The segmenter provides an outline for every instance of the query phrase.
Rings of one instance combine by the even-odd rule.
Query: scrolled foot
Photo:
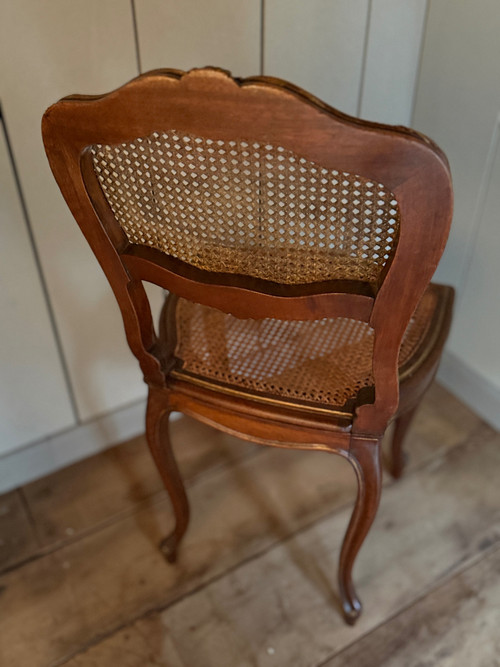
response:
[[[346,623],[350,625],[354,625],[360,616],[362,612],[362,605],[360,601],[356,598],[351,601],[343,600],[342,604],[343,614]]]
[[[160,543],[160,550],[167,561],[172,564],[177,561],[178,547],[178,539],[175,533],[173,533],[164,538]]]

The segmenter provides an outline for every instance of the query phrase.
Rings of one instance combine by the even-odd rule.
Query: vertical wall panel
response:
[[[302,87],[346,113],[356,114],[359,95],[368,12],[368,0],[272,0],[266,0],[264,23],[264,73],[286,79]]]
[[[0,94],[36,240],[81,417],[85,419],[112,409],[143,396],[145,391],[137,365],[127,349],[119,312],[103,275],[67,208],[53,180],[43,149],[40,132],[40,119],[46,107],[62,96],[72,93],[101,93],[113,89],[137,74],[131,7],[122,0],[55,0],[40,2],[36,0],[18,0],[0,5]]]
[[[461,296],[459,309],[456,316],[453,344],[455,350],[467,360],[467,364],[488,380],[500,390],[500,355],[498,349],[498,340],[500,332],[500,300],[498,296],[500,245],[500,112],[491,140],[491,157],[485,175],[485,186],[481,200],[477,234],[474,244],[474,250],[464,283],[464,290]]]
[[[366,57],[360,111],[360,116],[367,119],[385,123],[409,125],[411,123],[412,109],[426,10],[427,0],[372,0]]]
[[[455,213],[449,241],[435,279],[458,285],[468,259],[469,249],[473,248],[477,224],[476,207],[493,129],[500,106],[499,61],[500,12],[498,0],[483,0],[477,3],[448,0],[437,0],[430,3],[414,116],[414,127],[429,135],[439,143],[449,158],[453,177],[455,194]]]
[[[260,22],[261,4],[260,0],[211,0],[208,4],[197,0],[135,0],[142,70],[164,67],[183,69],[188,69],[210,65],[228,69],[236,76],[246,76],[258,74],[260,69]]]
[[[500,92],[498,66],[500,23],[500,8],[497,0],[483,0],[479,3],[448,0],[433,0],[430,4],[414,116],[414,126],[434,138],[441,146],[449,158],[455,189],[455,212],[448,245],[437,272],[436,280],[454,284],[458,288],[454,322],[448,348],[450,353],[442,372],[442,379],[477,411],[498,427],[500,404],[500,366],[497,341],[500,335],[500,320],[498,304],[500,237],[500,163],[499,132]]]
[[[9,158],[4,135],[0,123],[0,226],[1,230],[0,257],[0,371],[0,455],[28,442],[48,435],[53,432],[72,425],[74,418],[60,361],[40,281]]]

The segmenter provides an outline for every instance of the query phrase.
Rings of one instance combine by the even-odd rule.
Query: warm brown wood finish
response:
[[[418,403],[435,373],[451,319],[452,295],[450,288],[434,286],[437,305],[425,333],[408,363],[398,367],[398,356],[403,336],[441,256],[449,230],[452,208],[451,182],[446,158],[430,140],[408,129],[365,122],[341,114],[303,91],[279,80],[266,77],[235,80],[223,71],[208,68],[187,73],[171,70],[154,71],[140,77],[108,95],[67,97],[48,109],[43,120],[43,138],[53,173],[69,206],[102,267],[120,305],[129,346],[137,358],[150,389],[147,417],[148,442],[172,501],[177,521],[174,532],[162,544],[168,560],[175,560],[177,548],[187,526],[189,512],[184,488],[168,443],[168,414],[177,409],[235,435],[267,445],[329,451],[348,457],[358,477],[358,499],[341,553],[339,579],[345,619],[352,624],[362,609],[354,589],[351,575],[354,559],[374,519],[380,495],[380,440],[390,420],[400,411],[408,414]],[[336,169],[382,184],[395,196],[401,223],[395,248],[376,283],[346,280],[287,285],[252,277],[204,270],[150,247],[129,242],[103,192],[93,167],[91,147],[98,144],[115,145],[171,130],[218,141],[248,140],[278,145],[326,169]],[[176,361],[176,298],[168,300],[157,337],[142,281],[151,281],[182,298],[213,307],[240,318],[299,320],[346,317],[368,322],[374,331],[373,387],[338,409],[231,389],[184,373]],[[404,415],[397,433],[395,449],[399,458]],[[394,463],[394,472],[400,475],[400,462]]]

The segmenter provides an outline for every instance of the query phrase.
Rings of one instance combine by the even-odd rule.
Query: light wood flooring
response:
[[[7,667],[66,665],[73,667],[379,667],[499,667],[500,658],[500,436],[437,384],[433,386],[420,409],[406,443],[410,458],[405,478],[395,484],[387,474],[379,512],[357,562],[355,577],[365,612],[354,629],[345,625],[340,617],[335,579],[338,552],[355,496],[355,477],[346,460],[325,453],[272,450],[240,442],[184,417],[172,423],[173,439],[188,487],[193,519],[176,565],[167,565],[156,546],[173,522],[170,506],[142,437],[135,439],[0,497],[0,666]]]

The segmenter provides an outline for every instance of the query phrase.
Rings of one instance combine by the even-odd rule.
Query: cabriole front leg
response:
[[[358,493],[355,507],[342,546],[339,565],[339,587],[344,616],[347,623],[354,624],[361,614],[362,606],[354,587],[352,580],[352,572],[355,559],[374,520],[379,504],[381,488],[381,470],[380,441],[353,436],[351,440],[349,459],[356,473],[358,484]]]
[[[189,520],[189,506],[184,486],[171,446],[169,431],[169,418],[171,411],[168,400],[168,394],[164,391],[150,388],[146,416],[146,435],[149,447],[171,501],[176,521],[174,529],[160,544],[161,550],[167,560],[172,563],[176,561],[179,544],[186,531]]]

